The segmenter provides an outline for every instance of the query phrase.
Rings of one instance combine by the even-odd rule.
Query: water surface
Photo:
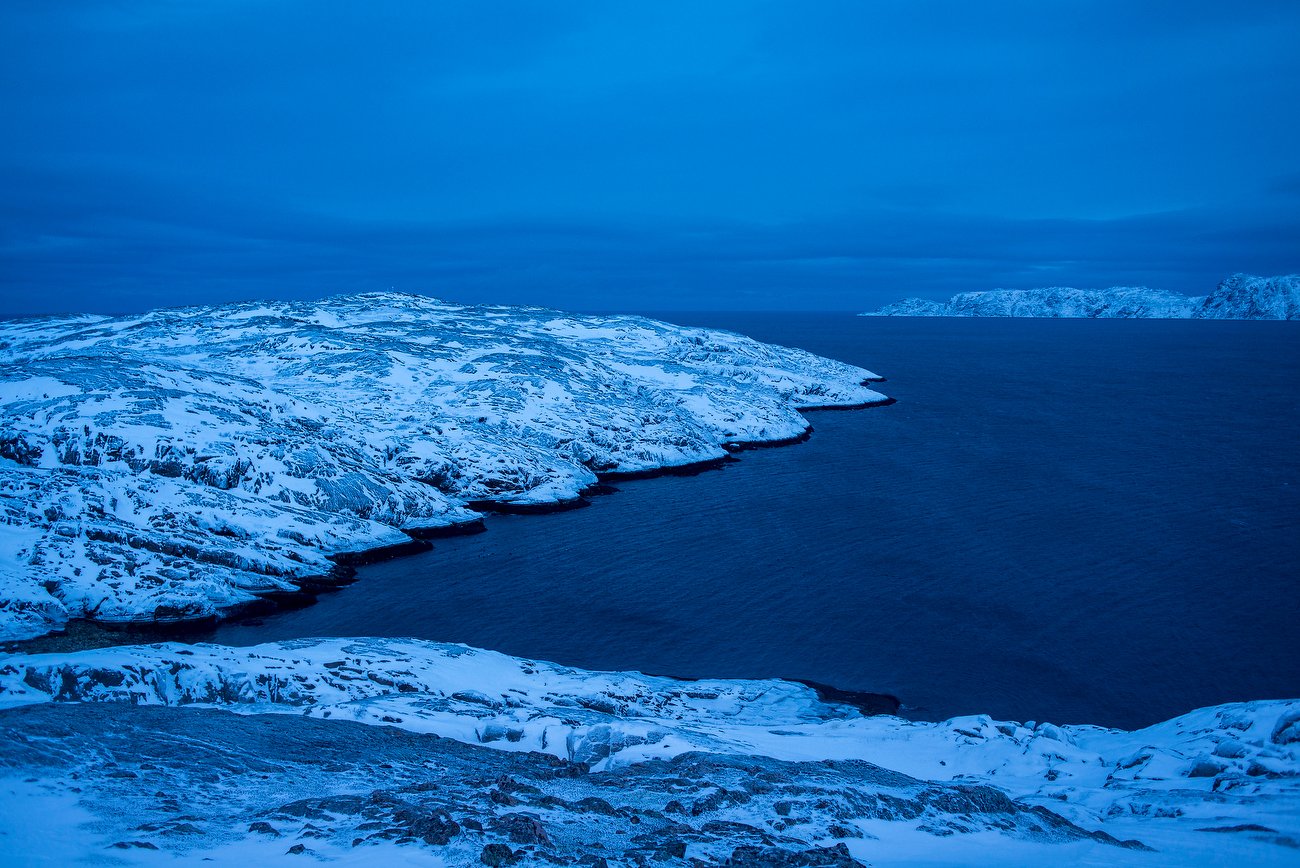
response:
[[[1200,706],[1233,700],[1300,696],[1300,555],[1300,400],[1300,323],[857,318],[848,315],[661,314],[672,321],[727,328],[868,367],[889,378],[881,388],[900,402],[890,408],[809,414],[817,432],[806,445],[747,453],[722,471],[625,483],[584,510],[547,516],[490,518],[486,534],[437,542],[432,553],[362,568],[358,583],[305,609],[269,616],[256,625],[228,624],[203,637],[232,645],[319,635],[391,635],[453,641],[590,668],[715,677],[798,677],[852,689],[895,693],[921,718],[984,712],[1000,717],[1138,727]]]

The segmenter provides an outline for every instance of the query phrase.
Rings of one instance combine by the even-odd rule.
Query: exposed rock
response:
[[[798,852],[769,847],[744,846],[736,848],[724,864],[736,868],[801,868],[801,866],[834,866],[834,868],[865,868],[864,864],[852,858],[846,846],[841,843],[832,847],[814,848]]]

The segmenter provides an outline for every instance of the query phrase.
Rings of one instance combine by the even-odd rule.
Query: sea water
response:
[[[436,541],[433,552],[361,568],[359,582],[304,609],[226,625],[200,638],[238,645],[309,636],[382,635],[451,641],[588,668],[701,677],[790,677],[900,696],[906,712],[925,719],[984,712],[997,718],[1138,727],[1205,705],[1300,693],[1300,323],[1124,320],[866,318],[831,314],[658,314],[671,321],[729,329],[870,368],[889,379],[878,388],[899,401],[882,409],[808,414],[816,432],[805,445],[748,452],[720,471],[623,483],[586,509],[545,516],[489,518],[483,535]]]

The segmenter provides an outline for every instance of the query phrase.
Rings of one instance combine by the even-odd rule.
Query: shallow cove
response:
[[[890,378],[881,389],[900,401],[890,408],[809,414],[817,433],[806,444],[744,453],[720,472],[617,483],[618,494],[594,498],[590,509],[534,517],[490,516],[484,535],[436,541],[433,552],[361,568],[357,583],[306,608],[218,628],[194,638],[241,645],[310,635],[390,635],[453,641],[595,669],[630,669],[683,676],[801,678],[845,689],[895,693],[920,717],[985,712],[1000,717],[1138,727],[1200,706],[1232,700],[1300,695],[1300,660],[1295,653],[1300,567],[1300,406],[1300,326],[1265,322],[895,319],[826,315],[665,314],[669,321],[727,328],[865,366]]]

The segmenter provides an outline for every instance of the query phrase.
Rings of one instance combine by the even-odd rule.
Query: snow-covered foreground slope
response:
[[[120,318],[87,316],[0,322],[0,632],[0,640],[41,635],[78,616],[106,622],[183,620],[213,615],[256,599],[290,595],[344,579],[335,564],[344,553],[413,545],[411,539],[479,520],[472,507],[524,510],[573,501],[602,474],[634,473],[719,459],[742,443],[796,439],[808,430],[799,408],[868,405],[888,400],[866,386],[869,371],[724,332],[678,327],[636,317],[573,316],[540,309],[460,306],[414,295],[368,294],[308,303],[264,303],[168,310]]]
[[[1093,318],[1300,319],[1300,274],[1267,278],[1238,274],[1224,280],[1210,296],[1193,297],[1172,292],[1141,287],[1113,287],[1106,289],[1080,289],[1069,287],[1054,287],[1023,290],[997,290],[961,293],[944,302],[912,298],[893,303],[864,316],[932,316]]]
[[[73,849],[85,853],[123,842],[123,857],[147,862],[169,852],[229,861],[303,844],[323,857],[368,861],[392,858],[395,842],[406,839],[413,864],[469,864],[491,843],[573,862],[590,853],[620,864],[686,853],[712,864],[740,854],[735,864],[769,865],[944,862],[1029,865],[1068,861],[1127,865],[1296,864],[1300,849],[1300,700],[1240,703],[1204,709],[1137,732],[995,721],[980,715],[933,724],[861,715],[852,708],[821,702],[809,688],[780,681],[677,681],[628,673],[593,673],[459,646],[408,640],[324,639],[240,647],[167,644],[0,658],[0,817],[0,833],[34,835],[69,816],[82,817]],[[45,816],[21,806],[46,803],[59,808]],[[169,713],[140,706],[188,706]]]

